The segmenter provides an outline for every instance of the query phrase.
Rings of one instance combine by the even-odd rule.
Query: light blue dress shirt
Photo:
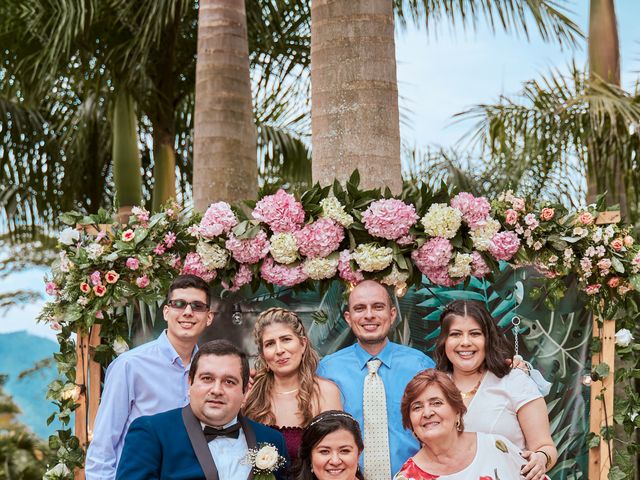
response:
[[[189,403],[188,396],[188,365],[183,365],[182,360],[170,342],[165,331],[155,340],[144,344],[122,354],[111,363],[107,370],[100,404],[93,429],[93,438],[88,448],[85,466],[86,480],[113,480],[116,475],[117,464],[123,449],[125,437],[131,423],[140,416],[151,415],[182,407]]]
[[[230,480],[247,479],[252,468],[249,463],[245,461],[248,451],[248,446],[245,435],[242,428],[240,428],[238,438],[236,439],[228,437],[218,437],[207,443],[215,464],[218,474],[220,480]],[[236,417],[221,428],[226,428],[238,422]],[[201,423],[204,429],[205,424]]]
[[[376,358],[382,362],[378,372],[385,385],[391,466],[390,478],[400,470],[405,461],[419,450],[419,444],[410,431],[403,428],[400,405],[404,390],[409,381],[419,372],[425,369],[435,367],[435,362],[423,353],[410,347],[389,342],[377,356],[371,356],[357,343],[325,357],[321,360],[317,374],[336,383],[341,391],[344,409],[356,419],[363,429],[363,394],[364,380],[368,373],[366,365],[369,360]]]

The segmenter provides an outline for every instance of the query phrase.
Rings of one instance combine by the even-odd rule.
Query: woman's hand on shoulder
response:
[[[322,377],[318,377],[320,405],[320,411],[335,410],[343,410],[340,391],[337,385],[333,382]]]

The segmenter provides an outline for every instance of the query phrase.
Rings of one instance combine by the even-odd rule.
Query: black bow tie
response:
[[[218,437],[227,437],[237,439],[239,435],[240,426],[241,427],[239,422],[238,422],[226,428],[219,429],[208,426],[205,426],[203,430],[205,437],[208,442]]]

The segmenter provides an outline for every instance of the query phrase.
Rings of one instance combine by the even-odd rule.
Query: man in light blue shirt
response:
[[[192,275],[184,275],[176,278],[170,286],[163,312],[168,327],[156,340],[140,346],[122,354],[111,363],[107,370],[103,391],[85,463],[86,480],[111,480],[115,478],[118,461],[122,451],[125,437],[131,423],[140,416],[150,415],[185,406],[189,403],[187,392],[189,387],[188,376],[191,360],[197,349],[197,340],[206,327],[213,322],[213,313],[210,309],[210,292],[208,284],[202,278]]]
[[[384,384],[386,401],[391,471],[388,478],[399,471],[405,461],[419,450],[419,444],[410,431],[403,430],[400,409],[400,403],[406,385],[418,372],[435,366],[433,360],[418,350],[391,342],[386,337],[396,317],[397,312],[386,289],[376,281],[366,280],[357,285],[349,295],[348,310],[343,314],[358,342],[323,358],[318,369],[318,375],[334,381],[338,386],[343,396],[344,410],[349,413],[357,420],[364,432],[363,394],[365,377],[368,375],[367,362],[375,358],[382,362],[377,372]]]

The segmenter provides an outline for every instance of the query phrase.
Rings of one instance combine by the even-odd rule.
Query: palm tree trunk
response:
[[[138,144],[137,121],[133,99],[128,92],[121,90],[116,95],[113,117],[113,132],[112,159],[116,201],[120,211],[124,215],[133,206],[142,204],[142,186],[141,159]]]
[[[233,202],[257,197],[257,183],[256,131],[252,111],[252,103],[249,67],[247,30],[244,0],[201,0],[199,8],[198,43],[198,59],[196,69],[196,87],[195,108],[193,194],[195,209],[202,211],[214,200]]]
[[[393,2],[389,0],[313,0],[311,11],[312,19],[311,26],[312,134],[313,180],[325,185],[333,182],[334,178],[345,182],[356,167],[360,169],[363,188],[388,186],[394,193],[399,193],[402,187],[400,155],[399,117],[394,32]]]
[[[154,184],[152,198],[152,211],[157,212],[166,201],[176,196],[175,154],[173,146],[174,134],[154,130],[153,137],[154,170],[153,172]]]
[[[590,82],[596,82],[602,81],[620,86],[620,52],[614,2],[613,0],[591,0],[590,5],[589,32],[588,45]],[[628,212],[625,187],[620,162],[615,153],[606,148],[607,141],[602,141],[589,148],[588,183],[587,199],[589,203],[593,203],[599,193],[607,192],[606,200],[609,205],[620,204],[621,214],[626,217]],[[608,125],[603,128],[619,128],[613,125]]]

